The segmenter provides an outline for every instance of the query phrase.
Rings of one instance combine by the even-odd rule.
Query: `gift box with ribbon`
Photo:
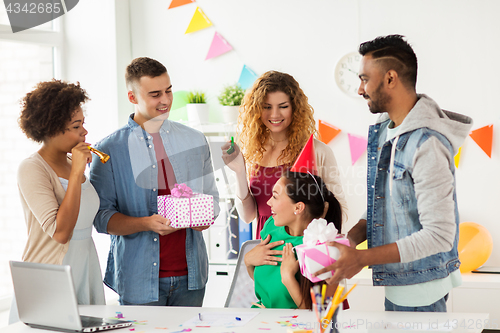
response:
[[[211,226],[214,222],[214,211],[213,196],[199,193],[194,193],[186,184],[175,184],[171,191],[171,195],[163,196],[158,196],[158,214],[170,220],[171,222],[170,226],[177,228],[186,228],[204,226]]]
[[[324,273],[316,277],[311,274],[335,262],[340,257],[340,252],[336,247],[327,245],[328,242],[334,241],[344,245],[349,246],[349,241],[344,237],[339,236],[338,232],[333,223],[328,223],[323,219],[313,219],[304,232],[303,244],[294,247],[298,258],[301,274],[312,282],[318,282],[326,279],[332,276],[334,271]]]

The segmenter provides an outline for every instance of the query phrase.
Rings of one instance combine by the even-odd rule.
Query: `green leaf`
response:
[[[237,106],[241,105],[242,102],[245,94],[245,90],[237,83],[235,84],[226,86],[218,97],[218,99],[221,105],[228,106]]]

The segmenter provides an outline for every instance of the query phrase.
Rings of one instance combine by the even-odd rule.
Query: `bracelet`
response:
[[[237,196],[240,201],[242,202],[249,198],[251,196],[251,192],[249,190],[248,193],[244,199],[242,199]]]

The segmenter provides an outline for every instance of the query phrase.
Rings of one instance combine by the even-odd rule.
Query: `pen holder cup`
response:
[[[338,315],[341,310],[342,306],[342,304],[340,304],[336,309],[333,314],[331,320],[326,319],[326,318],[321,321],[318,326],[316,333],[339,333],[339,329],[340,325],[338,319]]]

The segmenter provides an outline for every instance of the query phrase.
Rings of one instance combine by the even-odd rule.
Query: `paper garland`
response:
[[[188,103],[188,96],[189,92],[180,90],[173,93],[173,100],[170,111],[171,110],[172,111],[185,107]]]
[[[341,131],[341,130],[334,126],[328,123],[321,120],[319,120],[318,131],[319,129],[320,139],[323,143],[327,144],[335,138]]]
[[[195,11],[188,27],[185,33],[186,34],[198,31],[209,27],[212,26],[212,22],[208,19],[201,9],[201,8],[197,7]]]
[[[250,88],[258,77],[256,73],[251,70],[250,68],[245,65],[244,65],[241,72],[238,83],[239,83],[242,88],[246,90],[246,89]]]
[[[215,32],[211,45],[205,60],[207,60],[225,53],[228,52],[233,49],[231,45],[217,32]]]
[[[470,133],[469,135],[487,155],[491,158],[492,145],[493,133],[493,124],[490,125],[486,126],[485,126],[475,130]]]
[[[491,159],[493,132],[493,125],[489,125],[472,131],[469,135]],[[216,31],[205,59],[206,60],[216,57],[233,50],[232,46]],[[351,160],[353,166],[367,148],[367,140],[363,137],[348,133],[349,142],[351,153]],[[195,32],[212,26],[212,23],[200,8],[197,6],[195,11],[185,34]],[[318,129],[321,141],[327,144],[337,136],[342,130],[326,122],[319,120],[319,124]],[[244,89],[250,88],[258,77],[248,66],[244,65],[237,83]],[[168,9],[173,8],[196,2],[195,0],[172,0]],[[460,147],[454,158],[455,166],[458,168],[462,147]]]
[[[455,167],[458,168],[461,154],[462,147],[459,147],[457,154],[454,157],[454,159]]]
[[[195,2],[195,0],[172,0],[169,7],[167,8],[170,9],[175,8],[181,6]]]
[[[469,135],[487,155],[491,158],[493,138],[493,124],[491,124],[472,131]],[[351,162],[353,166],[361,156],[367,150],[367,139],[364,137],[349,133],[348,132],[348,137],[351,155]],[[327,144],[337,137],[342,130],[322,120],[319,120],[318,125],[318,129],[321,141]],[[454,163],[456,168],[458,168],[462,151],[462,147],[459,147],[457,154],[454,157]]]
[[[367,139],[361,136],[356,135],[348,133],[349,142],[351,154],[351,158],[352,164],[353,166],[356,162],[367,149],[367,143],[368,143]]]

